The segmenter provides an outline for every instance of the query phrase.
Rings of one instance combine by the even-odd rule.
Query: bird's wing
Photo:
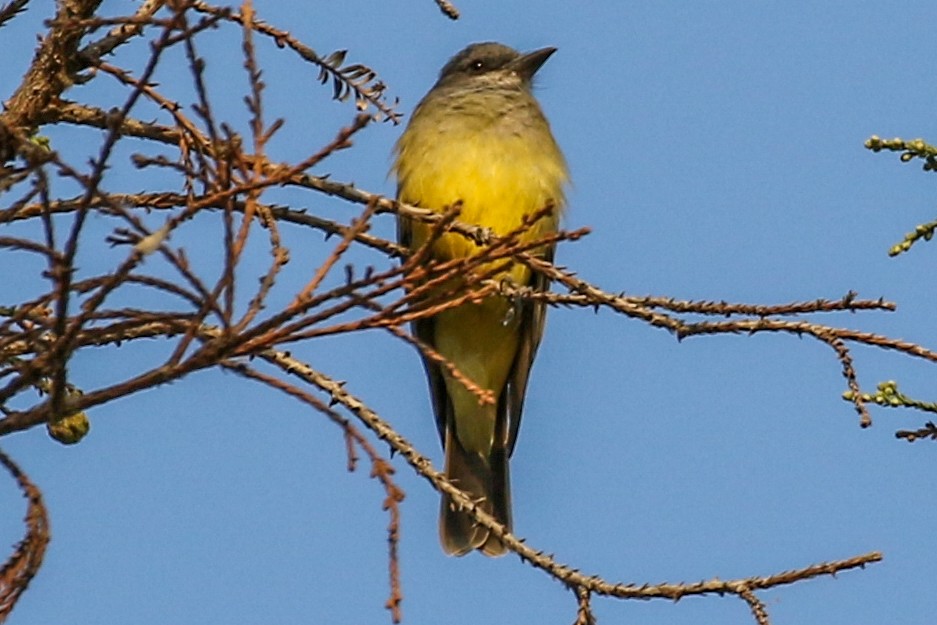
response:
[[[436,424],[443,445],[445,445],[447,423],[452,421],[453,415],[453,406],[447,391],[443,374],[440,366],[421,354],[428,379]],[[413,332],[420,341],[433,348],[434,332],[434,318],[415,320],[412,325]]]
[[[528,379],[531,367],[543,334],[546,314],[546,304],[541,301],[525,301],[520,303],[521,320],[519,330],[520,335],[517,353],[505,387],[499,400],[498,412],[499,426],[497,431],[504,433],[504,443],[509,457],[513,452],[519,429]],[[529,286],[538,291],[545,291],[549,289],[549,281],[543,274],[533,273]],[[555,248],[551,246],[542,257],[552,263]]]
[[[438,431],[441,441],[445,446],[447,421],[451,420],[453,408],[446,389],[445,382],[440,366],[421,354],[429,383],[434,414]],[[411,325],[412,330],[417,339],[424,344],[434,348],[435,323],[433,318],[425,318],[414,321]],[[409,219],[398,217],[397,224],[397,235],[398,243],[412,250],[412,224]]]

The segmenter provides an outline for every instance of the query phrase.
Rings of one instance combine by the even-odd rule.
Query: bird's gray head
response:
[[[451,58],[441,70],[437,86],[456,84],[492,84],[525,86],[529,88],[534,75],[545,62],[557,49],[552,47],[543,48],[523,55],[512,48],[496,42],[484,42],[471,44]]]

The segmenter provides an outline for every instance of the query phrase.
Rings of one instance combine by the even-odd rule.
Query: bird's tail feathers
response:
[[[447,478],[477,501],[483,510],[511,530],[511,511],[507,455],[503,449],[496,449],[487,457],[465,450],[450,429],[447,433],[445,449],[446,458],[445,462]],[[460,509],[447,495],[443,494],[439,529],[442,546],[447,554],[461,556],[477,548],[489,556],[500,556],[507,552],[505,546],[486,528],[476,523],[470,515]]]

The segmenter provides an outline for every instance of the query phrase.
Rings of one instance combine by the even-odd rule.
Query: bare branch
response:
[[[18,600],[40,568],[50,536],[48,516],[40,491],[8,456],[0,450],[0,462],[15,479],[28,503],[25,521],[27,529],[26,535],[14,549],[13,553],[0,568],[0,622],[4,622],[11,612]]]

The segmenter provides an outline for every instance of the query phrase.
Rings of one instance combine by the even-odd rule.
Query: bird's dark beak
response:
[[[548,47],[530,52],[519,57],[511,63],[515,72],[525,80],[531,80],[534,75],[554,52],[558,49],[554,47]]]

